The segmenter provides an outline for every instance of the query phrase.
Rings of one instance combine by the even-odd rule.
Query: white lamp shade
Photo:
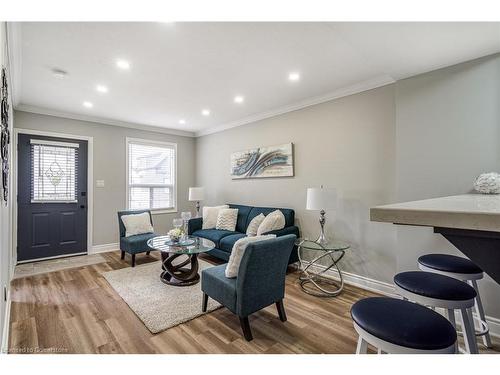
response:
[[[200,201],[204,200],[204,188],[202,187],[190,187],[189,190],[189,201]]]
[[[336,190],[331,188],[307,188],[307,199],[306,210],[328,210],[335,209],[337,205],[337,197]]]

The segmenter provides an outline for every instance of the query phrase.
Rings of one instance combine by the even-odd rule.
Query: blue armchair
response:
[[[283,302],[285,287],[285,279],[288,261],[296,240],[296,236],[292,234],[265,241],[249,243],[242,258],[237,278],[230,279],[225,276],[225,264],[203,270],[201,276],[201,288],[203,292],[202,311],[206,313],[208,297],[213,298],[239,317],[245,339],[250,342],[253,338],[249,323],[248,316],[253,313],[275,303],[281,322],[286,322],[286,315]]]
[[[150,210],[129,210],[127,211],[118,211],[119,230],[120,240],[121,259],[124,260],[126,252],[130,254],[132,258],[131,263],[132,267],[135,267],[135,254],[144,252],[148,255],[150,254],[150,250],[147,245],[147,240],[158,235],[154,233],[149,233],[136,235],[125,237],[126,229],[121,218],[122,215],[138,214],[146,212],[149,213],[150,221],[153,226],[152,218]]]

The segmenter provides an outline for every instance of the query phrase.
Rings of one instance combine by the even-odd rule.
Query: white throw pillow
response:
[[[265,218],[265,217],[266,216],[261,213],[253,218],[247,228],[246,234],[248,235],[246,236],[255,236],[257,235],[257,231],[260,225]]]
[[[271,239],[276,238],[276,235],[266,235],[262,236],[246,237],[241,238],[234,243],[230,257],[225,270],[225,276],[228,278],[233,278],[237,277],[241,261],[247,246],[251,243],[256,242],[267,240]]]
[[[275,210],[267,215],[258,228],[257,233],[257,237],[268,232],[275,230],[283,229],[285,226],[285,218],[283,214],[280,210]]]
[[[222,230],[235,231],[237,221],[238,209],[229,208],[225,208],[220,210],[219,211],[216,226],[216,230]]]
[[[125,227],[126,231],[125,236],[128,237],[134,235],[149,233],[153,233],[154,231],[153,227],[151,224],[150,214],[147,212],[143,212],[145,213],[125,215],[121,216],[121,219]]]
[[[227,205],[220,205],[222,206],[207,207],[203,207],[202,220],[202,229],[212,229],[216,227],[219,210],[223,209],[224,208],[229,208],[229,206]]]

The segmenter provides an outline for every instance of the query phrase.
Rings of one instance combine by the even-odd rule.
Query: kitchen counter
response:
[[[434,228],[434,232],[442,235],[458,249],[479,266],[500,285],[500,195],[465,194],[463,195],[451,196],[379,206],[370,209],[370,217],[371,221],[392,223],[402,225],[428,226]]]

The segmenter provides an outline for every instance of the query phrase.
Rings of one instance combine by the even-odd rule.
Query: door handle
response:
[[[80,205],[80,208],[83,209],[85,208],[85,205]]]

